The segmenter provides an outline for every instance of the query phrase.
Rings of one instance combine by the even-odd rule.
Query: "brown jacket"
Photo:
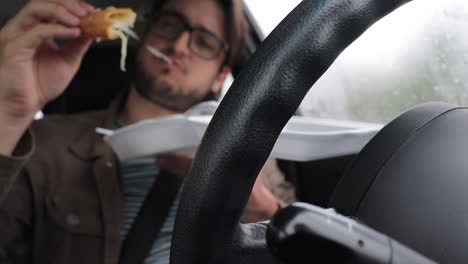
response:
[[[116,157],[100,136],[94,132],[96,127],[109,127],[112,116],[101,111],[73,116],[54,116],[34,123],[22,139],[16,149],[13,157],[0,156],[0,263],[66,263],[112,264],[117,263],[121,242],[119,234],[122,217],[122,195]]]
[[[114,264],[118,262],[121,243],[120,231],[123,214],[123,199],[118,162],[115,155],[99,134],[95,133],[95,127],[110,128],[116,112],[115,106],[104,112],[94,112],[69,116],[53,116],[34,123],[18,144],[12,157],[0,156],[0,263],[71,264]],[[271,188],[272,183],[264,181]]]

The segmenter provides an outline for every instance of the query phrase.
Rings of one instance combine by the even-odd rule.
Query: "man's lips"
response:
[[[170,57],[172,61],[172,63],[168,63],[168,67],[171,69],[176,69],[182,71],[183,71],[183,68],[179,60],[174,58],[170,56]]]
[[[166,64],[169,69],[171,70],[180,71],[180,72],[185,74],[187,72],[186,69],[185,65],[181,62],[181,60],[176,58],[172,56],[168,56],[171,58],[172,62],[172,63],[169,64],[169,63]]]

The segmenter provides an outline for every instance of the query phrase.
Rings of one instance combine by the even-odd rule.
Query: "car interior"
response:
[[[444,103],[430,103],[419,105],[403,113],[382,128],[359,152],[312,161],[277,160],[288,181],[294,184],[300,202],[282,209],[270,221],[242,225],[239,220],[257,175],[270,153],[282,130],[292,116],[299,115],[298,106],[314,84],[346,47],[374,23],[410,0],[374,0],[332,1],[304,0],[265,38],[247,8],[246,13],[252,28],[248,42],[250,54],[241,68],[233,70],[234,82],[220,104],[210,123],[199,147],[191,170],[185,181],[177,215],[171,251],[171,263],[400,263],[467,263],[468,227],[466,223],[468,208],[463,204],[468,198],[465,188],[468,184],[466,158],[468,154],[468,144],[464,137],[468,131],[468,111],[465,107]],[[104,41],[93,45],[85,57],[82,66],[66,92],[43,109],[45,115],[58,113],[67,114],[104,108],[129,83],[136,43],[129,42],[128,72],[122,73],[119,68],[120,41]],[[141,18],[135,27],[138,32],[152,0],[131,1],[123,0],[118,2],[118,6],[133,7]],[[27,0],[3,2],[0,20],[2,24],[22,7]],[[89,3],[97,7],[105,7],[115,3],[107,0],[93,0]]]
[[[43,110],[43,114],[69,114],[102,109],[106,107],[110,102],[130,82],[133,69],[132,65],[137,43],[132,38],[128,45],[127,72],[121,72],[118,66],[120,57],[120,41],[103,41],[93,44],[85,56],[82,64],[76,76],[62,95],[45,106]],[[326,206],[333,190],[344,170],[357,153],[347,155],[303,162],[278,159],[278,166],[284,173],[287,180],[295,185],[298,200],[322,206]],[[138,16],[135,26],[135,31],[140,32],[147,11],[151,5],[152,0],[143,0],[135,1],[125,0],[118,3],[119,7],[130,7],[137,11]],[[247,7],[245,13],[251,28],[248,41],[249,54],[253,53],[265,37]],[[18,11],[27,1],[9,1],[2,4],[2,8],[0,21],[1,25]],[[111,1],[101,0],[92,0],[88,3],[101,8],[117,5]],[[322,177],[313,179],[306,175],[322,175]],[[233,69],[233,77],[239,73],[240,69]],[[299,110],[295,114],[300,115]]]

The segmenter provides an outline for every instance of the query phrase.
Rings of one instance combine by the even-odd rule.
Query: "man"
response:
[[[0,190],[0,262],[28,263],[117,263],[122,243],[152,183],[156,180],[160,170],[165,169],[176,175],[185,176],[190,165],[190,159],[175,155],[157,156],[157,162],[145,159],[119,164],[110,148],[95,131],[96,127],[114,128],[135,123],[145,119],[180,113],[206,98],[216,98],[223,82],[242,50],[244,33],[239,1],[199,0],[170,0],[156,3],[151,21],[147,26],[137,57],[136,77],[121,105],[118,100],[106,111],[87,113],[70,116],[53,116],[33,123],[34,114],[51,100],[62,93],[76,72],[91,41],[80,37],[79,19],[94,10],[84,2],[32,1],[0,30]],[[278,202],[264,184],[262,177],[258,177],[243,217],[243,221],[256,221],[268,219],[278,208]],[[177,200],[172,207],[160,233],[145,263],[166,263],[170,246],[171,233]],[[146,45],[157,48],[169,56],[175,63],[169,64],[153,56],[145,49]],[[70,39],[63,48],[57,48],[53,38]]]

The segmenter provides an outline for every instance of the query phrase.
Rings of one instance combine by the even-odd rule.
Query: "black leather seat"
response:
[[[466,203],[468,199],[468,139],[468,108],[459,107],[443,103],[428,103],[416,107],[401,115],[381,130],[364,148],[339,183],[329,205],[345,215],[354,216],[369,226],[386,234],[439,263],[468,263],[468,252],[465,247],[468,243],[468,207]]]

